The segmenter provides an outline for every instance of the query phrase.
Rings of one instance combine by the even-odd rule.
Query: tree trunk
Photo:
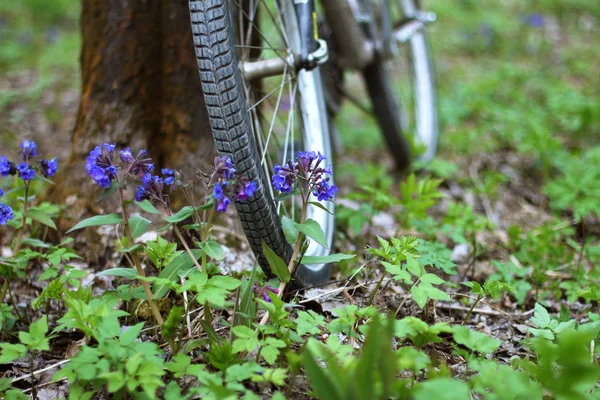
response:
[[[51,197],[64,200],[66,195],[75,193],[77,197],[69,211],[69,217],[77,219],[90,212],[98,213],[116,203],[97,202],[99,190],[85,172],[85,158],[91,149],[103,143],[116,143],[119,148],[130,146],[135,155],[139,149],[147,149],[154,160],[157,168],[167,167],[181,170],[185,180],[195,179],[195,171],[199,168],[205,169],[211,162],[215,152],[202,94],[193,48],[187,0],[83,0],[81,24],[83,43],[81,57],[82,79],[81,97],[75,126],[72,136],[72,148],[69,162],[58,181]]]

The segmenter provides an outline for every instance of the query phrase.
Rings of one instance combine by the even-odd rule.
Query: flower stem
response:
[[[153,315],[158,325],[162,328],[164,321],[157,306],[153,300],[152,293],[148,282],[141,280],[141,283],[143,287]],[[119,190],[121,202],[124,225],[124,229],[130,246],[134,245],[134,240],[130,228],[128,215],[125,202],[123,189],[122,186]],[[145,278],[145,274],[143,270],[137,253],[132,252],[131,255],[134,261],[134,264],[139,275]]]
[[[28,208],[29,182],[26,182],[25,186],[24,201],[22,217],[20,226],[15,245],[13,251],[13,255],[16,256],[20,249],[22,241],[24,234],[26,222],[26,215]]]
[[[23,210],[20,226],[17,234],[17,238],[13,250],[13,256],[16,257],[18,252],[19,252],[24,234],[26,222],[26,215],[28,207],[29,182],[25,182],[25,188]],[[4,277],[4,281],[0,290],[0,302],[4,302],[5,297],[8,291],[10,290],[9,285],[8,277]],[[16,309],[16,303],[15,305],[15,311]]]

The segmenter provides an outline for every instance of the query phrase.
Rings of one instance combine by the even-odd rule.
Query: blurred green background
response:
[[[429,32],[437,73],[441,125],[441,155],[448,158],[475,156],[480,153],[511,149],[533,158],[543,169],[550,168],[570,151],[574,152],[596,143],[600,127],[600,99],[599,92],[600,46],[599,42],[600,2],[587,0],[561,1],[557,0],[519,1],[432,0],[423,2],[424,8],[438,14],[438,20]],[[0,3],[0,140],[5,146],[19,140],[15,137],[33,131],[33,135],[45,134],[68,135],[76,112],[79,81],[78,59],[81,42],[78,25],[81,4],[76,0],[20,0]],[[378,134],[374,123],[348,104],[338,120],[344,143],[350,152],[373,145]],[[23,122],[33,110],[42,116],[24,127]]]

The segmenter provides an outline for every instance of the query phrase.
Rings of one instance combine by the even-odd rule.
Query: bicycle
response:
[[[292,252],[283,229],[280,214],[292,219],[295,215],[295,205],[274,201],[275,196],[269,179],[276,163],[281,164],[298,150],[318,151],[331,158],[332,154],[328,111],[319,67],[326,63],[330,55],[328,42],[319,37],[319,26],[328,26],[342,67],[362,72],[372,104],[372,110],[399,169],[408,168],[411,151],[409,131],[413,131],[414,141],[426,150],[419,158],[429,161],[435,153],[438,139],[436,103],[432,71],[424,28],[436,19],[434,14],[421,11],[415,0],[322,0],[321,5],[325,21],[319,23],[313,0],[189,0],[192,30],[202,86],[217,150],[220,154],[230,156],[238,171],[258,183],[256,193],[250,201],[235,203],[246,236],[260,265],[269,278],[272,274],[262,248],[263,241],[288,263]],[[406,90],[393,87],[393,79],[407,74],[399,72],[402,48],[398,44],[408,44],[414,94],[403,109],[397,105],[397,97],[407,95]],[[293,279],[296,287],[322,283],[329,279],[331,268],[328,264],[300,265]],[[329,243],[333,244],[334,228],[334,204],[329,203],[326,210],[312,205],[307,214],[321,225]],[[311,242],[305,254],[315,256],[329,255],[329,249]],[[414,116],[409,118],[407,107],[411,103],[414,108]]]

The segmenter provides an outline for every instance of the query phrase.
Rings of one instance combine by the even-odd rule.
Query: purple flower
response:
[[[534,13],[528,14],[522,19],[523,24],[529,25],[533,27],[539,28],[543,27],[545,23],[545,19],[543,15],[539,13]]]
[[[145,186],[143,185],[139,185],[136,190],[135,195],[135,200],[139,202],[149,198],[149,196]]]
[[[12,220],[14,217],[12,208],[10,206],[0,203],[0,225],[2,225],[6,224],[8,220]]]
[[[240,201],[245,201],[249,198],[253,196],[256,190],[257,186],[256,182],[252,181],[250,182],[244,183],[240,185],[240,189],[236,198]]]
[[[112,156],[113,153],[116,147],[116,144],[112,144],[106,143],[102,145],[104,146],[104,147],[111,156]]]
[[[4,191],[0,188],[0,196],[1,198],[4,194]]]
[[[327,179],[323,178],[314,188],[313,195],[317,197],[319,201],[325,201],[329,200],[333,198],[338,189],[335,185],[330,185]]]
[[[272,177],[272,183],[274,188],[280,192],[289,193],[291,192],[295,181],[296,175],[298,171],[292,163],[288,161],[288,165],[285,166],[275,165],[274,170],[274,174]]]
[[[1,157],[0,158],[0,175],[4,177],[6,177],[9,175],[14,175],[15,173],[14,164],[8,161],[7,157],[3,156]]]
[[[21,156],[23,160],[27,161],[29,158],[37,155],[37,147],[34,141],[24,140],[24,141],[20,146],[22,150]]]
[[[264,301],[271,303],[271,299],[269,296],[269,292],[277,294],[279,294],[279,290],[276,288],[274,288],[269,285],[265,285],[264,287],[260,287],[259,285],[254,285],[253,290],[255,294],[257,297],[259,296],[263,297]]]
[[[134,160],[131,166],[131,170],[132,174],[140,176],[150,173],[154,171],[154,165],[151,159],[147,157],[147,153],[146,150],[140,150],[137,156]]]
[[[119,155],[122,161],[127,164],[132,163],[134,160],[134,158],[129,147],[125,149],[120,151],[119,150]]]
[[[112,157],[103,155],[102,147],[96,146],[90,153],[86,160],[86,170],[89,176],[96,181],[98,185],[105,188],[109,188],[112,180],[116,177],[117,169],[112,162]]]
[[[227,197],[224,196],[222,199],[217,200],[216,205],[216,211],[219,212],[223,212],[227,211],[229,204],[231,204],[231,200]]]
[[[171,185],[175,184],[175,171],[171,169],[165,168],[164,167],[161,171],[163,176],[164,182],[167,185]]]
[[[214,196],[215,199],[220,200],[222,199],[224,194],[222,185],[220,183],[216,183],[213,188],[213,192]]]
[[[217,156],[215,159],[215,173],[219,178],[223,178],[227,180],[235,179],[234,178],[237,171],[234,167],[231,158],[226,156],[220,157]]]
[[[19,177],[24,181],[28,181],[32,180],[35,176],[35,171],[28,163],[22,162],[16,167]]]
[[[56,173],[58,169],[58,164],[56,158],[54,158],[50,160],[42,160],[40,163],[41,168],[41,172],[44,177],[53,177]]]

